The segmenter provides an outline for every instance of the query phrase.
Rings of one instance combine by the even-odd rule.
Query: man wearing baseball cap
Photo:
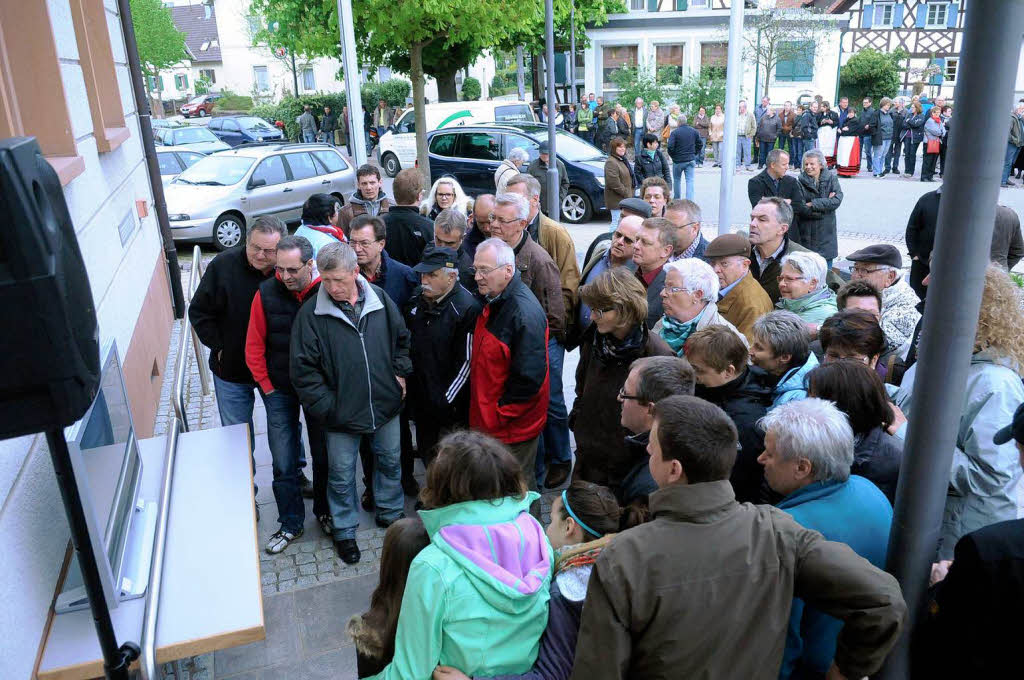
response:
[[[410,354],[413,364],[413,372],[408,381],[409,402],[416,425],[417,448],[426,467],[433,460],[435,444],[445,432],[468,425],[470,347],[472,332],[481,309],[479,301],[459,283],[458,256],[454,249],[427,247],[420,263],[412,267],[422,281],[412,301],[412,306],[407,316],[407,325],[411,335]]]
[[[935,586],[929,609],[930,617],[924,622],[921,649],[930,651],[920,655],[923,677],[952,678],[994,678],[1020,676],[1019,636],[1019,617],[1024,608],[1024,520],[1017,519],[995,523],[965,535],[956,543],[953,561],[942,561],[933,565],[931,581]],[[1024,468],[1024,403],[1016,411],[1011,422],[994,434],[993,442],[999,446],[1014,441]],[[933,653],[942,649],[953,650],[949,653]]]
[[[753,325],[756,320],[773,309],[771,299],[750,271],[750,242],[741,234],[732,233],[719,236],[709,243],[703,256],[710,264],[718,277],[720,288],[718,306],[719,313],[745,335],[749,343],[753,343]]]
[[[885,353],[899,350],[909,344],[921,315],[918,307],[920,300],[902,274],[903,257],[894,246],[886,244],[878,244],[866,247],[847,256],[846,259],[854,263],[851,274],[851,280],[864,280],[882,293],[882,306],[880,324],[885,335]]]

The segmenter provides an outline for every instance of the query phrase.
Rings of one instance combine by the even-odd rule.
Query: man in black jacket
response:
[[[862,152],[867,157],[867,168],[869,172],[873,172],[873,145],[876,141],[881,142],[880,136],[877,136],[879,121],[879,111],[872,106],[872,98],[866,96],[863,101],[863,108],[859,118],[862,128],[861,140]]]
[[[248,423],[250,450],[254,448],[253,410],[256,384],[245,360],[245,346],[252,301],[261,283],[273,275],[277,257],[277,244],[288,233],[283,222],[273,216],[262,216],[253,221],[247,229],[245,245],[228,249],[213,259],[201,280],[189,308],[189,319],[201,342],[210,349],[209,365],[213,375],[221,425]]]
[[[406,379],[412,372],[409,351],[409,333],[397,306],[384,291],[361,277],[355,253],[347,243],[324,245],[316,259],[323,283],[316,297],[299,311],[292,330],[290,374],[302,406],[325,428],[328,457],[328,501],[333,521],[335,549],[346,564],[358,563],[361,555],[355,539],[359,521],[355,475],[360,442],[369,437],[375,457],[373,482],[377,525],[385,528],[404,516],[400,461],[401,450],[399,417],[406,389]]]
[[[456,254],[456,265],[461,285],[474,295],[478,290],[473,269],[473,256],[467,251],[466,242],[466,236],[468,228],[468,222],[465,216],[456,210],[446,209],[440,212],[434,222],[434,246],[438,248],[447,248],[453,250]],[[493,200],[490,207],[493,211]],[[489,228],[490,218],[487,222]]]
[[[435,456],[434,449],[441,436],[447,432],[468,425],[469,397],[469,372],[473,330],[481,308],[480,302],[459,283],[459,273],[456,267],[456,251],[448,248],[430,248],[424,254],[423,260],[413,268],[420,276],[422,284],[407,318],[411,336],[410,355],[414,369],[409,382],[409,399],[416,424],[417,447],[426,468]]]
[[[942,186],[920,196],[911,212],[905,232],[905,242],[912,262],[909,283],[920,299],[925,300],[927,289],[923,282],[930,270],[929,263],[936,234],[937,223]]]
[[[907,114],[903,97],[896,97],[894,106],[890,112],[893,124],[893,130],[892,143],[886,157],[886,165],[884,169],[884,174],[893,173],[899,175],[899,161],[902,151],[902,137],[904,129],[904,124]]]
[[[787,174],[789,163],[789,154],[781,149],[774,149],[768,152],[767,165],[763,171],[748,180],[748,197],[753,208],[765,197],[779,197],[789,204],[795,214],[792,222],[789,226],[789,235],[792,240],[800,241],[799,228],[797,216],[804,211],[806,201],[801,187],[797,179]]]
[[[694,201],[694,172],[697,156],[703,152],[703,142],[695,129],[687,124],[687,119],[685,115],[680,115],[678,127],[669,135],[667,151],[672,161],[673,193],[673,199],[681,199],[681,179],[685,172],[686,192],[686,199]]]
[[[422,194],[423,176],[418,169],[408,168],[397,173],[393,185],[393,195],[396,203],[388,212],[381,215],[386,227],[386,239],[385,250],[391,258],[411,268],[419,262],[426,247],[433,242],[433,222],[419,213],[419,205]]]
[[[334,144],[334,132],[337,127],[337,115],[333,113],[329,105],[325,105],[323,108],[324,113],[320,121],[320,135],[322,141],[333,146]]]

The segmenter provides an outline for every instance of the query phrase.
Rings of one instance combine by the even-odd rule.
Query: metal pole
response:
[[[363,124],[362,104],[359,83],[359,70],[354,33],[354,18],[352,10],[351,0],[337,0],[344,77],[349,116],[348,127],[351,137],[351,149],[353,161],[357,167],[367,163],[366,139]]]
[[[294,50],[289,50],[290,54],[291,62],[291,68],[293,75],[293,82],[295,97],[298,98],[299,96],[299,89],[298,84],[297,69],[295,57]]]
[[[570,57],[568,70],[570,85],[570,103],[574,104],[578,104],[578,96],[576,86],[575,64],[576,50],[575,27],[575,3],[574,0],[571,3],[570,26]]]
[[[910,637],[925,608],[930,566],[934,559],[961,415],[961,399],[968,375],[993,228],[1010,118],[1005,93],[1013,91],[1017,64],[1017,57],[1024,31],[1024,0],[973,0],[967,7],[957,91],[957,130],[995,130],[999,134],[983,135],[956,134],[951,138],[932,260],[932,275],[925,312],[914,395],[888,550],[887,569],[899,580],[909,611],[909,625],[878,677],[888,680],[911,678]]]
[[[725,126],[722,147],[724,149],[723,158],[719,160],[721,164],[721,173],[719,207],[719,224],[718,231],[719,235],[729,233],[731,222],[731,206],[737,150],[738,110],[740,84],[742,79],[742,67],[741,63],[744,2],[740,0],[733,0],[731,4],[725,111]]]
[[[517,89],[519,101],[525,101],[525,88],[524,65],[524,56],[523,45],[516,46],[516,75]]]
[[[546,97],[548,108],[547,124],[548,128],[549,158],[547,173],[547,214],[552,219],[557,221],[561,218],[559,208],[560,202],[558,168],[556,148],[556,131],[557,103],[555,95],[553,9],[553,0],[545,0],[545,32],[546,52],[545,61],[546,83]]]

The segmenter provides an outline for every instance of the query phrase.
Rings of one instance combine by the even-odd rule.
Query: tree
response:
[[[186,57],[185,35],[174,26],[169,9],[165,8],[160,0],[130,0],[130,7],[139,56],[147,92],[151,91],[150,85],[151,77],[155,81],[160,71],[179,63]]]
[[[482,94],[482,87],[480,82],[475,78],[469,77],[464,80],[462,89],[463,95],[463,99],[469,101],[474,101],[479,100]]]
[[[853,101],[857,101],[868,95],[876,102],[883,97],[894,97],[898,92],[901,82],[900,74],[903,69],[903,64],[909,55],[903,50],[899,48],[890,53],[883,53],[871,48],[866,48],[853,55],[846,64],[840,68],[840,95],[848,97]]]
[[[679,105],[680,111],[691,117],[697,113],[699,108],[703,106],[709,114],[713,114],[715,104],[722,104],[724,109],[726,85],[726,80],[721,68],[706,66],[701,68],[700,73],[687,76],[682,79],[675,94],[675,103]]]
[[[632,106],[638,96],[646,102],[657,100],[661,102],[666,100],[666,88],[646,68],[640,69],[636,67],[624,66],[612,72],[609,76],[618,91],[616,101],[628,108]]]
[[[745,44],[744,59],[758,68],[764,81],[762,96],[768,96],[771,76],[779,62],[809,60],[813,62],[813,54],[808,54],[808,42],[812,48],[827,38],[837,25],[837,21],[818,9],[776,9],[772,8],[750,14],[745,20],[743,39]]]

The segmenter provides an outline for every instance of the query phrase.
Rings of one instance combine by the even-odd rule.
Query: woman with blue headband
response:
[[[551,585],[547,627],[541,639],[539,653],[531,670],[523,674],[497,676],[496,680],[567,680],[572,671],[581,613],[594,563],[620,526],[622,512],[613,493],[606,487],[583,481],[575,481],[551,502],[551,521],[545,533],[556,553],[555,575]],[[433,674],[434,680],[469,680],[467,676],[457,669],[439,665]],[[629,528],[632,517],[627,517],[621,528]]]

